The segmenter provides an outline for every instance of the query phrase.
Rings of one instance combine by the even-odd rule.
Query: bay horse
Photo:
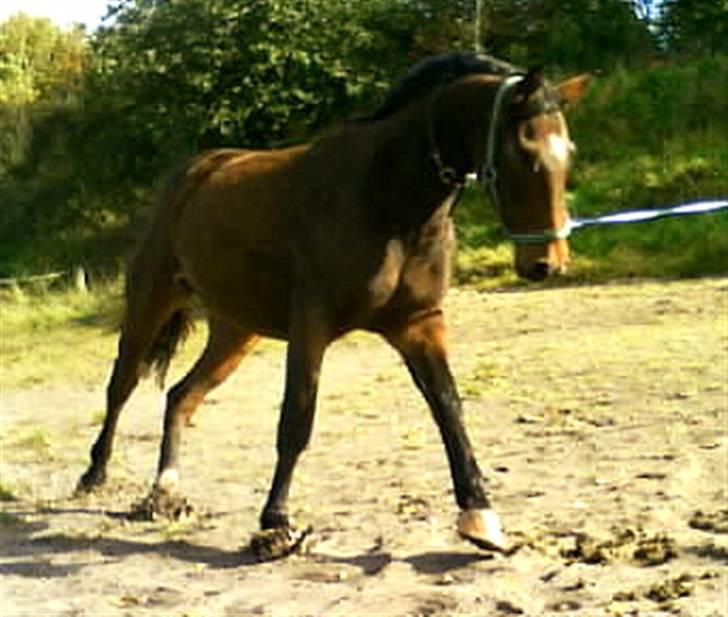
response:
[[[108,390],[104,424],[91,450],[91,464],[78,482],[84,492],[103,484],[120,410],[140,379],[151,368],[162,377],[190,322],[190,301],[196,296],[206,311],[209,333],[205,349],[188,374],[167,393],[162,442],[154,490],[173,494],[179,483],[178,463],[181,431],[207,393],[230,375],[260,336],[287,340],[285,387],[277,435],[277,459],[270,491],[260,517],[260,527],[283,539],[283,555],[297,543],[287,512],[288,493],[297,460],[311,438],[321,361],[330,342],[357,328],[377,333],[399,352],[430,409],[443,439],[460,514],[456,524],[459,535],[488,550],[505,551],[508,543],[490,501],[461,416],[461,402],[449,367],[442,304],[449,282],[454,236],[451,214],[468,173],[477,172],[495,204],[505,230],[514,243],[515,270],[524,278],[540,280],[567,267],[569,219],[565,204],[565,185],[572,145],[561,106],[579,100],[589,79],[582,75],[551,86],[540,68],[523,73],[486,55],[454,53],[425,60],[402,79],[379,110],[369,116],[350,121],[307,144],[271,150],[214,149],[189,159],[171,173],[159,196],[153,218],[126,275],[126,309]]]

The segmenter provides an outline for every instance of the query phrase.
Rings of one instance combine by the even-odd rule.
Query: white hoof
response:
[[[473,509],[460,512],[457,522],[457,531],[461,537],[473,543],[480,548],[504,553],[508,551],[507,541],[497,514],[492,509]]]

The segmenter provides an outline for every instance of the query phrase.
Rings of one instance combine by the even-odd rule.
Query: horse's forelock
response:
[[[544,83],[524,97],[520,99],[517,96],[511,105],[511,115],[518,120],[523,120],[537,116],[546,113],[552,113],[560,111],[562,107],[561,100],[557,91],[547,82]]]

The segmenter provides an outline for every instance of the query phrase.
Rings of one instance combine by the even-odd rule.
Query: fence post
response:
[[[483,0],[476,0],[475,9],[475,17],[473,26],[474,30],[474,51],[479,53],[483,51],[482,41],[483,17]]]
[[[78,266],[75,270],[74,275],[74,285],[77,292],[84,294],[88,292],[88,288],[87,283],[88,282],[87,275],[85,270],[82,266]]]

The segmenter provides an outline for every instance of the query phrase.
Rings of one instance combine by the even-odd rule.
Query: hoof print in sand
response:
[[[694,591],[693,577],[688,574],[684,574],[676,578],[670,578],[653,585],[645,592],[645,597],[655,602],[661,603],[692,595]]]
[[[193,512],[193,508],[187,498],[181,495],[172,493],[160,488],[154,488],[148,495],[133,505],[128,516],[129,520],[142,521],[153,521],[161,518],[173,521],[178,521],[191,516]]]
[[[728,509],[721,509],[711,513],[700,511],[696,511],[691,518],[689,522],[689,527],[712,533],[728,533]]]
[[[309,537],[313,530],[311,526],[301,529],[288,527],[267,529],[254,534],[249,543],[249,548],[257,561],[261,562],[270,561],[283,558],[295,553],[301,552],[304,548],[304,541]]]
[[[657,534],[650,536],[640,529],[636,530],[628,529],[614,529],[611,538],[603,539],[594,538],[586,534],[578,534],[575,539],[575,547],[562,550],[562,556],[571,561],[589,564],[602,564],[618,562],[630,562],[644,566],[652,566],[662,564],[677,556],[677,550],[674,540],[665,534]]]

